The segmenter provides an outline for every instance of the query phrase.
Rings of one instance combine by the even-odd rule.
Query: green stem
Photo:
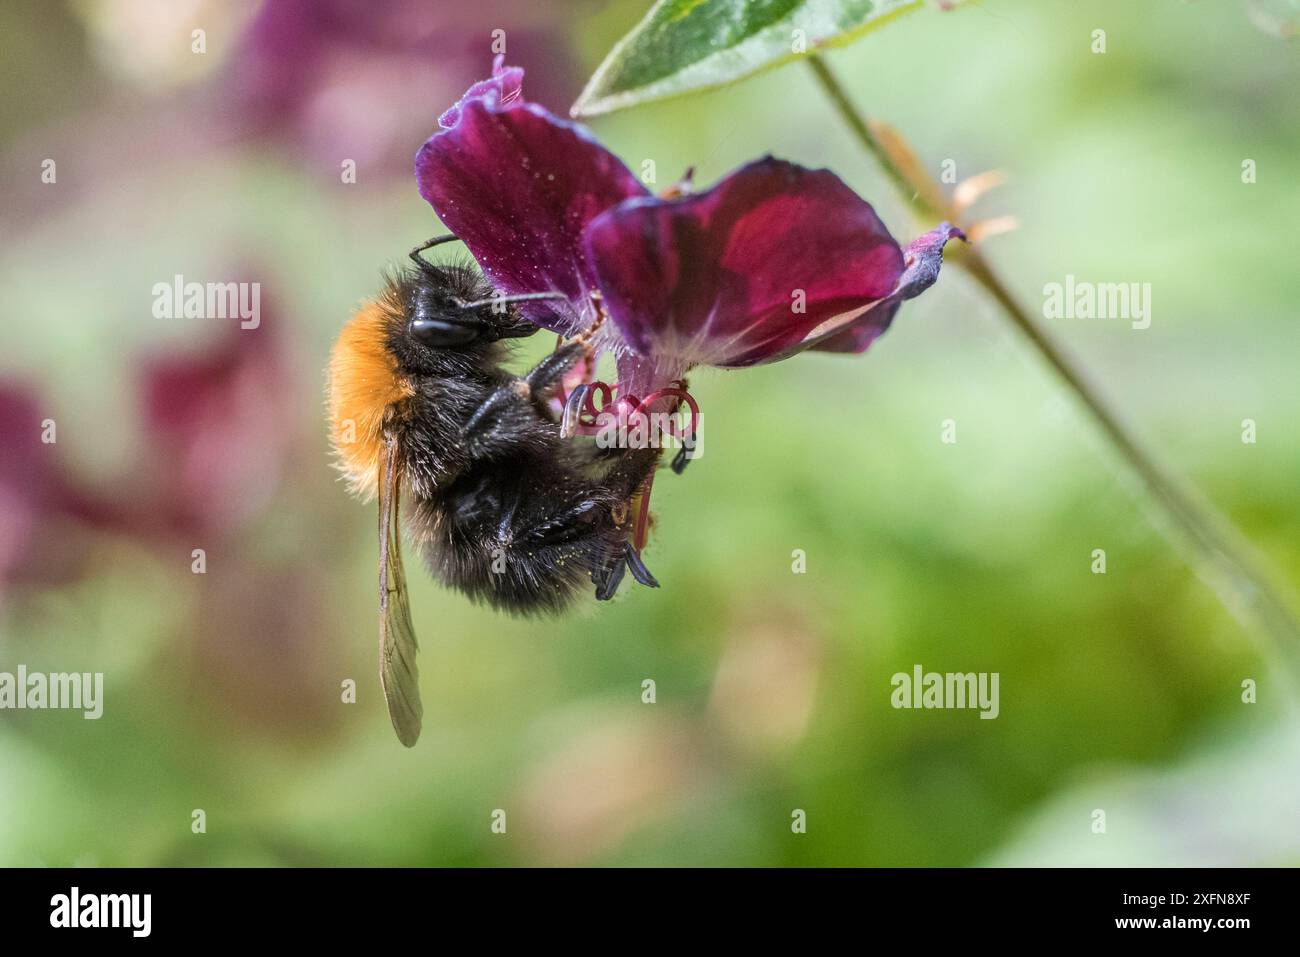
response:
[[[1199,564],[1193,564],[1214,588],[1231,613],[1253,615],[1275,642],[1293,682],[1300,682],[1300,622],[1295,615],[1274,572],[1257,555],[1242,534],[1195,491],[1173,475],[1121,420],[1086,378],[1077,364],[1020,304],[978,250],[967,249],[954,260],[1001,305],[1009,318],[1090,412],[1098,426],[1191,547]],[[931,222],[953,218],[953,211],[934,207],[925,197],[936,195],[938,187],[931,181],[918,181],[916,169],[905,170],[872,131],[871,125],[853,104],[823,58],[814,54],[807,59],[821,86],[849,128],[923,220]]]
[[[942,219],[941,215],[922,198],[922,192],[895,163],[887,151],[871,131],[866,118],[858,112],[822,57],[816,53],[808,57],[808,62],[826,94],[831,100],[840,115],[860,142],[872,155],[882,170],[923,219]]]

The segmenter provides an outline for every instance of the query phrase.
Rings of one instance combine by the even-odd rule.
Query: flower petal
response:
[[[659,360],[730,367],[752,365],[798,344],[811,331],[826,320],[892,294],[903,271],[903,253],[873,210],[834,174],[766,157],[739,169],[707,191],[677,199],[635,198],[593,219],[584,239],[609,314],[633,351]]]
[[[899,287],[895,294],[902,300],[915,298],[936,282],[943,262],[943,250],[950,239],[967,240],[966,234],[959,228],[945,222],[914,240],[905,248],[905,270],[899,281]]]
[[[454,128],[459,122],[462,108],[472,101],[481,101],[492,109],[506,106],[521,98],[522,90],[523,69],[516,67],[505,67],[503,55],[498,55],[494,60],[492,77],[473,83],[457,102],[439,117],[439,126],[445,129]]]
[[[648,195],[640,181],[583,127],[558,118],[519,97],[522,70],[502,67],[499,58],[493,78],[475,84],[439,121],[443,128],[429,139],[416,156],[416,174],[420,190],[444,224],[464,242],[492,283],[506,293],[563,292],[568,303],[535,302],[522,305],[523,314],[538,324],[569,335],[586,325],[594,314],[588,296],[597,284],[580,245],[583,231],[595,216],[631,197]]]
[[[829,336],[815,336],[816,344],[809,344],[808,349],[817,351],[862,353],[882,334],[887,330],[902,301],[914,298],[934,284],[938,277],[943,261],[943,249],[949,240],[955,238],[965,241],[966,237],[963,231],[946,222],[913,240],[904,251],[905,268],[892,295],[888,301],[868,311],[841,331]]]
[[[888,299],[839,331],[807,347],[811,351],[818,351],[859,354],[866,351],[889,327],[900,306],[898,299]]]

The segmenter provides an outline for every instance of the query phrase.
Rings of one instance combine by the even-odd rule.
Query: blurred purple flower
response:
[[[110,533],[146,541],[182,540],[192,546],[228,537],[249,517],[265,507],[296,439],[283,433],[293,389],[266,325],[254,331],[234,328],[216,348],[197,356],[171,354],[144,360],[140,370],[142,446],[129,473],[106,485],[87,485],[64,468],[57,441],[42,441],[48,429],[56,440],[65,438],[33,392],[11,383],[0,383],[0,598],[6,584],[23,583],[46,586],[70,580],[83,572],[91,536]]]
[[[146,537],[159,534],[189,538],[228,534],[264,507],[278,483],[290,442],[284,431],[284,423],[297,421],[288,414],[292,386],[276,340],[275,325],[264,320],[258,328],[245,330],[234,323],[212,349],[198,355],[167,354],[144,359],[138,375],[145,444],[138,484],[141,504],[130,522]]]
[[[82,503],[72,490],[56,457],[57,444],[42,442],[43,423],[47,416],[41,413],[35,395],[15,384],[0,384],[0,508],[0,588],[7,583],[59,577],[55,568],[66,564],[53,554],[65,540],[58,532],[64,519],[81,511]]]
[[[565,300],[527,303],[521,307],[533,322],[568,336],[590,326],[603,306],[611,320],[595,340],[618,355],[620,393],[641,395],[679,377],[694,364],[741,367],[784,358],[806,348],[861,352],[887,327],[900,302],[921,292],[937,278],[944,242],[962,233],[946,224],[902,250],[870,207],[834,174],[767,157],[740,167],[704,193],[656,197],[584,128],[521,98],[522,69],[504,66],[498,56],[491,79],[477,82],[439,119],[440,128],[416,155],[418,188],[444,222],[468,246],[494,285],[507,293],[560,292]]]
[[[250,122],[255,130],[293,139],[315,157],[335,165],[348,158],[360,166],[393,171],[409,169],[410,131],[427,123],[429,97],[452,96],[460,84],[454,79],[479,62],[494,42],[506,42],[512,55],[546,68],[542,73],[557,96],[573,96],[582,80],[568,68],[566,18],[586,4],[534,5],[508,0],[477,0],[473,4],[433,3],[423,0],[267,0],[254,18],[234,58],[228,84],[234,96],[226,102],[241,124]]]

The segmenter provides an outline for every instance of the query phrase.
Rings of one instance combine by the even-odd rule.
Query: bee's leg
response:
[[[675,455],[670,464],[671,469],[674,473],[679,475],[683,474],[687,466],[693,460],[694,442],[684,442]]]
[[[527,383],[531,393],[535,395],[545,392],[560,382],[585,354],[586,346],[585,341],[573,340],[560,346],[544,358],[525,376],[523,381]]]
[[[592,341],[595,333],[604,322],[603,311],[588,328],[567,342],[561,340],[554,351],[538,363],[525,378],[531,392],[536,397],[544,400],[551,389],[560,384],[564,377],[570,373],[581,360],[588,364],[584,375],[591,375],[594,353]],[[574,393],[585,393],[575,400],[573,395],[569,396],[564,415],[566,424],[572,414],[577,414],[589,385],[581,385],[575,388]]]
[[[581,343],[571,343],[558,349],[543,359],[524,377],[504,384],[496,389],[467,420],[464,427],[467,432],[478,428],[495,419],[504,408],[536,396],[560,381],[582,355]]]
[[[536,416],[531,407],[550,388],[557,384],[582,355],[582,343],[571,343],[558,349],[543,359],[525,377],[507,382],[495,389],[464,423],[463,429],[472,450],[490,436],[493,430],[500,427],[513,410],[526,410],[529,417]]]
[[[642,487],[658,463],[662,450],[657,447],[621,449],[622,457],[606,473],[604,483],[612,495],[624,504],[621,516],[615,513],[612,517],[618,530],[616,538],[600,556],[592,577],[598,600],[606,600],[613,597],[626,571],[630,569],[635,580],[648,587],[659,587],[659,583],[645,565],[629,537],[631,530],[629,508],[632,498]]]
[[[612,492],[622,500],[629,500],[645,482],[657,465],[663,449],[655,447],[636,448],[616,449],[614,453],[620,456],[604,476],[604,484],[610,488]]]
[[[621,553],[616,553],[611,561],[604,559],[593,573],[593,581],[596,586],[595,596],[597,600],[604,601],[612,599],[616,593],[628,566]]]
[[[633,546],[632,542],[628,541],[624,543],[623,556],[626,565],[637,582],[647,587],[656,588],[660,587],[659,583],[645,565],[640,555]]]
[[[657,588],[661,585],[650,572],[630,541],[625,540],[619,545],[605,551],[601,554],[591,576],[593,582],[596,586],[596,600],[609,600],[615,595],[626,571],[630,570],[634,579],[645,587]]]
[[[593,387],[588,384],[580,384],[575,386],[569,395],[565,403],[560,425],[560,437],[565,438],[570,438],[576,435],[584,404]]]
[[[518,540],[530,547],[537,548],[561,544],[589,535],[600,519],[599,502],[594,499],[585,499],[554,516],[546,518],[520,533]]]
[[[521,380],[516,380],[496,390],[482,403],[462,426],[466,448],[472,456],[479,457],[498,444],[498,438],[509,444],[516,429],[534,421],[537,413],[526,402],[528,393]]]
[[[591,562],[591,576],[597,600],[609,600],[616,593],[626,572],[630,570],[634,579],[646,587],[659,587],[659,583],[647,568],[628,537],[628,500],[643,483],[657,461],[659,449],[634,449],[606,475],[605,487],[560,511],[533,523],[529,528],[515,531],[514,541],[518,547],[530,553],[542,548],[573,546]]]
[[[631,567],[637,580],[654,587],[659,586],[637,557],[634,564],[625,555],[631,544],[600,530],[607,505],[594,497],[577,503],[554,517],[547,518],[516,538],[516,544],[530,554],[541,548],[572,546],[576,555],[585,555],[591,563],[590,579],[596,587],[597,600],[610,600],[616,593],[627,568]]]

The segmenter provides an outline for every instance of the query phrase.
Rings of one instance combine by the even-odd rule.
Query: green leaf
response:
[[[571,110],[573,116],[590,116],[650,101],[725,84],[829,46],[845,44],[892,17],[920,6],[922,0],[658,0],[643,20],[617,44],[598,69]]]

